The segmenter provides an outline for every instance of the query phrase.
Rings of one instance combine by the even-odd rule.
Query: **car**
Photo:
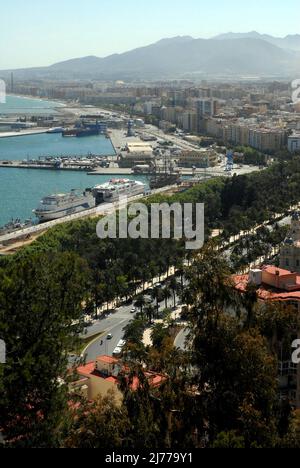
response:
[[[117,346],[113,352],[113,357],[117,358],[121,357],[122,353],[122,349],[118,347]]]
[[[108,334],[107,336],[107,340],[112,340],[113,336],[112,334]]]
[[[136,308],[132,308],[130,312],[131,314],[135,314],[136,312]]]

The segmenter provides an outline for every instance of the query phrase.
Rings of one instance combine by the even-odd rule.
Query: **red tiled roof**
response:
[[[78,367],[77,370],[78,374],[88,377],[90,376],[94,376],[105,379],[107,382],[111,382],[118,385],[118,378],[113,376],[105,377],[101,375],[95,368],[95,361],[94,361],[86,364],[86,365]],[[156,374],[155,372],[146,371],[145,376],[148,380],[149,385],[154,388],[160,386],[166,379],[166,377],[160,374]],[[120,360],[107,356],[101,356],[97,358],[97,362],[102,362],[110,364],[118,364]],[[139,379],[135,376],[131,386],[132,390],[137,390],[139,386]],[[123,367],[123,371],[125,371],[125,376],[129,369]]]
[[[92,375],[95,369],[95,361],[86,364],[86,365],[78,367],[77,370],[78,374],[83,375],[89,376]]]
[[[95,360],[101,362],[108,364],[118,364],[118,359],[108,356],[102,355],[104,356],[100,356]]]
[[[118,383],[118,379],[115,377],[112,376],[105,379],[108,383],[109,382],[116,384]]]
[[[271,286],[265,285],[264,284],[257,288],[257,292],[259,299],[267,301],[300,301],[300,282],[299,284],[299,290],[293,291],[281,291],[276,289]],[[249,275],[237,275],[233,277],[234,286],[237,290],[241,292],[245,292],[247,288],[249,279]]]
[[[267,265],[262,267],[262,270],[273,275],[279,276],[281,277],[285,276],[289,276],[293,274],[292,272],[287,270],[276,267],[271,265]]]

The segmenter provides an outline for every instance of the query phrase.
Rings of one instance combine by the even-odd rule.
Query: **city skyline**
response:
[[[163,38],[181,35],[189,35],[193,37],[207,39],[226,32],[246,32],[255,30],[260,33],[268,34],[279,37],[297,33],[299,4],[294,0],[289,0],[283,5],[278,1],[252,2],[240,9],[237,0],[225,2],[214,0],[209,5],[195,0],[189,0],[184,4],[178,0],[160,2],[155,0],[141,8],[136,0],[125,3],[118,0],[102,5],[96,0],[85,1],[84,8],[78,0],[67,0],[62,4],[55,0],[38,5],[34,0],[30,0],[26,3],[16,0],[13,4],[2,6],[2,15],[0,51],[0,69],[7,69],[45,66],[68,59],[90,55],[103,57],[116,53],[122,53],[132,49],[148,45]]]

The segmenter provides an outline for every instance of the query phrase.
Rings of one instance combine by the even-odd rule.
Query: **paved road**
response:
[[[190,331],[186,328],[180,331],[180,332],[177,336],[174,342],[175,347],[180,349],[184,351],[185,349],[186,351],[186,342],[189,332]]]
[[[84,355],[85,355],[87,362],[94,360],[99,356],[104,354],[111,356],[118,343],[123,337],[124,333],[124,329],[134,317],[130,312],[133,306],[125,306],[118,309],[116,313],[109,316],[108,318],[95,322],[92,327],[88,328],[88,336],[103,332],[104,332],[104,335],[95,339],[95,341],[91,343],[85,351]],[[108,333],[113,335],[112,341],[107,339]]]
[[[118,343],[124,337],[124,328],[133,320],[134,316],[131,312],[133,305],[128,306],[123,306],[117,309],[116,313],[111,315],[107,318],[102,320],[96,321],[92,326],[87,329],[87,336],[91,336],[104,331],[104,335],[97,338],[88,346],[84,353],[87,362],[93,361],[99,356],[104,354],[110,356],[111,356]],[[165,301],[160,303],[160,309],[161,311],[165,309]],[[168,300],[168,307],[173,307],[173,299]],[[113,335],[112,341],[107,339],[108,333]]]

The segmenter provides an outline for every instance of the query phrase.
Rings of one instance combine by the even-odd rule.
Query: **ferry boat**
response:
[[[47,196],[41,200],[39,207],[32,212],[36,215],[40,222],[46,222],[61,218],[90,209],[95,207],[95,201],[91,189],[87,189],[82,193],[76,190],[72,190],[69,194],[55,194]]]
[[[146,186],[141,182],[133,180],[125,179],[112,179],[106,183],[101,185],[95,186],[93,190],[93,194],[96,200],[96,205],[103,203],[112,203],[119,200],[121,198],[126,196],[129,198],[137,195],[141,195],[145,193]]]

